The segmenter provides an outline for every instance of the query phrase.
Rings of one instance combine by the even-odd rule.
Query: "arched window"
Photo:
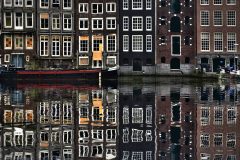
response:
[[[166,20],[168,19],[164,16],[162,16],[161,19],[160,23],[162,24],[160,25],[166,25]]]
[[[171,0],[171,12],[176,14],[180,13],[181,9],[181,5],[180,0]]]
[[[171,18],[170,27],[170,31],[173,32],[180,32],[181,29],[180,18],[176,16]]]

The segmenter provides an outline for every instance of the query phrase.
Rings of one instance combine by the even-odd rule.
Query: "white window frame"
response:
[[[79,30],[89,30],[89,20],[88,18],[79,18]],[[84,23],[84,27],[85,27],[85,23],[87,22],[88,26],[88,28],[82,28],[81,27],[80,22],[83,21]]]
[[[25,6],[28,7],[33,7],[33,0],[25,0]],[[32,5],[27,5],[27,2],[30,1],[32,2]]]
[[[23,12],[15,12],[14,17],[14,28],[17,30],[22,30],[24,28],[23,25],[24,27],[23,23]],[[17,21],[16,17],[17,19],[16,15],[17,13],[21,13],[22,15],[21,17],[22,21],[21,22],[22,26],[16,26],[16,21]]]
[[[72,50],[73,46],[72,48],[73,42],[73,38],[70,36],[63,36],[63,50],[62,48],[63,52],[63,57],[71,57],[72,55]],[[64,54],[67,53],[69,54]],[[66,44],[66,48],[65,46]]]
[[[143,17],[141,16],[133,16],[132,19],[132,31],[143,31]],[[134,18],[136,21],[136,23],[134,23]],[[139,19],[141,22],[142,23],[139,23]],[[134,27],[137,26],[137,28]]]
[[[17,7],[23,7],[23,0],[14,0],[14,6]],[[17,3],[19,4],[16,4]]]
[[[79,13],[88,13],[89,7],[88,3],[79,3],[79,9]],[[80,10],[81,7],[80,6],[83,5],[83,11]],[[85,10],[86,7],[87,10]]]
[[[146,52],[152,52],[152,46],[153,48],[152,42],[152,35],[146,35]],[[148,49],[148,46],[149,44],[151,49]],[[147,40],[151,40],[150,42]],[[149,39],[149,38],[150,38],[151,39]]]
[[[123,10],[128,10],[129,8],[129,0],[123,0]]]
[[[116,12],[116,3],[112,3],[114,2],[110,3],[106,3],[106,12],[107,12],[111,13]],[[108,5],[110,5],[110,10],[108,10]],[[113,11],[113,7],[114,5],[114,9]]]
[[[132,47],[132,52],[143,52],[143,35],[132,35]],[[134,45],[134,37],[141,37],[142,41],[140,45],[141,49],[134,49],[133,47],[134,47],[133,43]]]
[[[12,28],[13,24],[13,19],[12,12],[5,12],[4,15],[4,28]],[[6,26],[6,13],[10,13],[11,15],[11,26]]]
[[[61,18],[59,13],[56,13],[52,14],[52,17],[51,16],[52,20],[52,30],[60,30],[61,24]],[[59,16],[57,17],[53,17],[53,16],[57,15]]]
[[[48,13],[40,13],[40,29],[43,30],[48,30],[49,28],[49,17],[50,17]],[[48,22],[48,27],[46,28],[42,28],[41,23],[41,19],[43,18],[41,18],[43,14],[48,14],[48,20],[47,18]]]
[[[200,5],[209,5],[209,0],[200,0]],[[202,3],[205,2],[207,3]]]
[[[214,26],[219,26],[223,26],[223,14],[221,10],[214,10],[213,13],[213,22]],[[215,13],[220,12],[221,14],[221,25],[220,24],[216,24],[217,21],[218,23],[220,19],[218,18],[220,17],[216,17],[217,14]]]
[[[4,54],[4,62],[10,62],[10,54]]]
[[[200,13],[200,25],[203,26],[209,26],[210,24],[210,12],[207,10],[201,10]],[[203,15],[202,15],[204,12],[204,16],[208,16],[206,17],[208,18],[204,17],[204,18],[203,20]],[[207,24],[204,23],[207,22]]]
[[[33,13],[31,12],[27,12],[29,13],[25,13],[25,27],[28,28],[33,28],[33,24],[34,22],[33,18]],[[27,22],[28,16],[26,15],[31,13],[32,15],[31,17],[32,21],[32,25],[30,26],[27,25]]]
[[[47,5],[48,6],[43,6],[41,5],[41,1],[46,1],[44,0],[39,0],[40,5],[39,3],[40,8],[49,8],[49,1],[51,0],[48,0]]]
[[[91,13],[94,14],[103,14],[103,4],[104,3],[92,3],[91,6]],[[97,13],[93,13],[93,5],[95,5],[96,4],[97,6]],[[101,5],[102,7],[102,12],[100,12],[98,11],[99,9],[99,5]]]
[[[39,47],[40,45],[40,56],[48,56],[49,54],[50,49],[49,51],[50,48],[48,47],[50,47],[49,42],[49,38],[51,38],[47,35],[42,35],[41,34],[40,39],[39,43],[40,41]],[[41,53],[41,49],[43,49],[44,54]],[[44,42],[43,46],[41,46],[41,43]],[[46,42],[47,44],[47,50],[45,50],[46,48]],[[44,39],[45,40],[41,40],[42,36]]]
[[[72,30],[73,26],[73,17],[71,13],[67,13],[63,14],[63,27],[64,30],[68,30],[68,31]],[[71,18],[66,18],[65,16],[67,15],[71,15]],[[70,21],[71,27],[70,28],[68,27],[69,23],[69,19]],[[66,25],[67,23],[67,27],[65,27],[65,22],[64,21],[67,20],[66,23],[67,21]]]
[[[143,0],[132,0],[132,10],[143,10]],[[136,2],[136,1],[140,1],[141,4],[140,4],[140,8],[139,6],[135,8],[134,7],[134,3],[138,3],[140,2]]]
[[[151,10],[152,8],[152,0],[146,0],[146,10]]]
[[[72,4],[73,6],[72,2],[73,4],[72,0],[64,0],[62,1],[63,9],[67,9],[68,10],[72,9]],[[65,2],[66,1],[70,2],[71,6],[66,7],[64,6]]]
[[[115,30],[116,28],[116,24],[117,26],[116,21],[116,17],[107,17],[106,20],[106,29],[109,30]],[[108,24],[108,20],[110,20],[111,24],[109,25],[111,26],[109,29]],[[114,25],[115,27],[114,28],[112,27],[113,25],[112,21],[113,23],[114,21]]]
[[[129,50],[129,35],[123,35],[123,52],[128,52]]]
[[[89,36],[88,38],[87,51],[82,51],[81,48],[81,43],[82,39],[81,41],[81,36],[79,36],[79,53],[88,53],[89,51]],[[85,41],[85,40],[84,39],[84,41]]]
[[[210,43],[210,33],[208,32],[201,32],[201,51],[207,52],[211,51],[210,50],[210,46],[211,48]],[[203,40],[206,40],[204,41],[208,40],[208,47],[209,49],[207,50],[203,50]],[[203,34],[205,34],[205,36],[208,36],[208,39],[203,39]],[[204,46],[204,48],[205,48],[205,47]]]
[[[146,19],[146,30],[148,31],[152,31],[152,17],[151,16],[147,16]]]
[[[223,5],[223,0],[213,0],[213,5]],[[220,3],[215,3],[215,1],[218,2],[222,2]]]
[[[236,0],[232,1],[234,2],[228,2],[232,0],[226,0],[226,4],[229,5],[236,5]]]
[[[237,14],[235,10],[227,10],[229,11],[225,11],[227,12],[226,15],[227,21],[226,19],[227,26],[236,26],[236,22]],[[233,17],[228,17],[231,15],[228,13],[235,13],[234,15],[234,19]]]
[[[12,4],[12,0],[4,0],[4,6],[6,7],[10,7],[14,4]],[[7,1],[11,3],[9,4],[5,3],[8,2]]]
[[[128,31],[129,29],[129,17],[125,16],[123,18],[123,31]]]
[[[54,57],[59,57],[61,52],[61,37],[58,35],[53,35],[51,38],[51,56]],[[58,47],[59,50],[57,50]],[[54,40],[55,39],[57,40]]]
[[[15,35],[14,40],[14,48],[17,49],[23,49],[24,45],[24,39],[23,35]],[[17,39],[18,37],[20,41],[21,38],[22,43],[22,47],[17,47],[16,41],[17,43]]]
[[[87,65],[85,66],[89,65],[89,57],[87,56],[79,56],[79,65]],[[87,59],[88,61],[88,63],[86,64],[81,64],[80,61],[81,63],[80,59]]]
[[[107,56],[107,64],[109,64],[109,59],[114,59],[114,65],[116,65],[117,61],[116,56]]]
[[[103,18],[92,18],[92,30],[103,30],[104,26]],[[94,28],[94,21],[97,20],[97,28]],[[99,21],[102,21],[102,28],[99,28]]]
[[[117,48],[116,50],[117,46],[117,38],[116,34],[110,34],[112,35],[107,35],[107,52],[116,52]],[[112,50],[109,50],[109,46],[108,48],[109,42],[108,41],[110,36],[114,36],[115,38],[115,47],[114,48],[116,49]]]
[[[214,52],[222,52],[223,50],[223,33],[221,32],[215,32],[214,35]],[[220,50],[216,49],[219,47],[219,45],[221,45],[220,49],[221,48]],[[221,36],[221,38],[218,37]]]

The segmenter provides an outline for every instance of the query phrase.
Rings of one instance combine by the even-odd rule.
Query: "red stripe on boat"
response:
[[[98,73],[102,70],[53,70],[55,71],[51,70],[47,70],[43,71],[39,70],[40,71],[34,70],[36,71],[17,71],[16,74],[21,75],[49,75],[56,74],[54,75],[58,74],[58,75],[62,74],[60,75],[65,74],[79,74],[84,73],[82,74],[93,73]]]

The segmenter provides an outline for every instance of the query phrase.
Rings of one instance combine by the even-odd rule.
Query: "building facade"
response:
[[[31,68],[31,63],[36,52],[35,38],[36,28],[36,16],[35,1],[31,0],[1,0],[1,16],[2,14],[1,23],[1,28],[2,32],[1,37],[1,64],[6,65],[11,64],[18,68]]]
[[[240,2],[236,0],[231,0],[225,1],[219,0],[196,0],[196,31],[197,65],[200,66],[200,65],[204,68],[209,72],[214,72],[218,71],[220,67],[224,67],[229,66],[233,68],[233,69],[237,69],[238,59],[239,54],[238,50],[239,48],[238,44],[239,34],[238,27],[240,23],[236,18],[240,16],[239,7]]]
[[[116,67],[118,63],[118,12],[118,0],[75,0],[75,9],[76,13],[75,26],[76,33],[75,38],[76,48],[75,52],[77,53],[78,67],[81,68],[104,68]]]
[[[124,75],[130,75],[155,74],[155,70],[154,66],[155,62],[155,6],[155,0],[123,0],[119,5],[119,36],[120,42],[119,44],[120,58],[119,62],[120,66],[120,74]]]
[[[68,69],[76,67],[76,58],[75,60],[76,55],[74,52],[74,36],[75,32],[74,21],[75,21],[74,17],[75,1],[73,0],[39,0],[36,5],[37,13],[37,23],[36,21],[37,32],[36,36],[37,40],[37,55],[36,60],[37,58],[36,65],[40,68],[57,68]]]
[[[194,46],[195,48],[194,37],[195,39],[194,30],[194,9],[195,1],[187,0],[162,0],[157,2],[156,9],[157,14],[156,23],[157,30],[156,47],[156,74],[166,74],[189,73],[193,71],[195,63],[195,51]]]

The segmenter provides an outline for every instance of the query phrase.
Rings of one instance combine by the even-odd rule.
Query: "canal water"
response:
[[[240,108],[239,104],[240,96],[240,87],[239,83],[205,82],[199,82],[198,80],[161,78],[162,79],[143,79],[121,80],[117,82],[97,83],[72,82],[60,83],[0,83],[0,160],[82,160],[87,159],[91,160],[98,159],[141,160],[240,160]]]

